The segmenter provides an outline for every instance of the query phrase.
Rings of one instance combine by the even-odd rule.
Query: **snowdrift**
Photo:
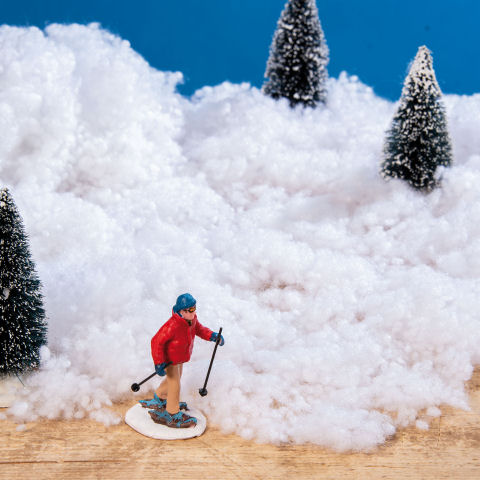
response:
[[[49,324],[49,346],[42,351],[43,368],[24,379],[29,388],[8,412],[20,422],[38,418],[82,418],[86,415],[108,424],[119,421],[106,407],[113,401],[141,398],[129,392],[129,385],[153,372],[149,349],[150,338],[168,318],[177,295],[189,291],[198,299],[198,320],[216,331],[223,325],[226,344],[218,353],[205,398],[198,397],[213,345],[197,339],[192,361],[184,368],[183,399],[202,409],[223,430],[263,442],[311,442],[339,450],[368,449],[382,442],[398,428],[417,422],[418,428],[427,428],[429,418],[440,415],[441,404],[468,409],[468,399],[464,387],[480,357],[480,188],[480,96],[445,96],[455,164],[442,172],[444,186],[428,196],[416,193],[401,181],[386,182],[378,175],[384,137],[396,105],[374,95],[372,89],[346,74],[330,81],[327,108],[291,110],[285,101],[275,102],[247,84],[205,87],[188,100],[175,92],[182,74],[155,71],[123,40],[94,25],[52,25],[45,29],[0,27],[0,179],[15,199],[30,237],[31,249],[43,285]]]

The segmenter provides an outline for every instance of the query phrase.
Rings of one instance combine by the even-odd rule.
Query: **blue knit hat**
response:
[[[186,293],[181,295],[177,298],[176,303],[173,307],[174,314],[175,313],[177,313],[184,309],[187,309],[196,305],[196,301],[194,297],[190,294]]]

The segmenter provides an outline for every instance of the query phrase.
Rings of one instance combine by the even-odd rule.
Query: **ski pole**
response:
[[[131,386],[131,390],[134,392],[138,392],[140,388],[140,384],[141,385],[152,378],[153,377],[158,374],[155,372],[140,382],[138,383],[133,383]],[[165,367],[165,368],[171,364],[173,362],[169,362]]]
[[[216,352],[218,346],[221,340],[222,327],[220,327],[215,345],[210,363],[203,388],[199,389],[199,393],[202,397],[207,395],[208,392],[206,388],[210,373],[213,362]]]
[[[138,383],[133,383],[131,386],[131,390],[134,392],[138,392],[140,388],[140,384],[141,385],[156,375],[156,372],[155,372],[140,382]]]

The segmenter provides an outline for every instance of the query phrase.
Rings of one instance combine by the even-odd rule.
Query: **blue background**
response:
[[[33,25],[43,28],[50,23],[83,23],[98,22],[105,28],[127,40],[153,67],[163,70],[182,71],[186,81],[178,90],[187,96],[205,85],[215,85],[227,80],[237,83],[244,81],[261,87],[273,33],[286,0],[85,0],[81,1],[55,0],[2,0],[0,15],[0,23],[20,26]],[[418,47],[425,44],[433,52],[434,66],[439,83],[444,93],[472,94],[480,91],[480,44],[478,30],[480,15],[480,0],[317,0],[319,15],[330,50],[329,75],[335,77],[342,71],[357,75],[379,95],[394,100],[399,97],[409,63],[415,55]]]

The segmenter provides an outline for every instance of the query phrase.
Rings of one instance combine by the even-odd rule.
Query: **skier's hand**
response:
[[[218,337],[218,333],[212,332],[210,339],[210,341],[216,342]],[[220,335],[220,339],[219,344],[221,346],[223,346],[225,342],[224,343],[224,339],[222,335]]]
[[[163,362],[163,363],[155,365],[155,372],[160,376],[165,376],[166,374],[166,373],[165,369],[168,364],[167,362]]]

